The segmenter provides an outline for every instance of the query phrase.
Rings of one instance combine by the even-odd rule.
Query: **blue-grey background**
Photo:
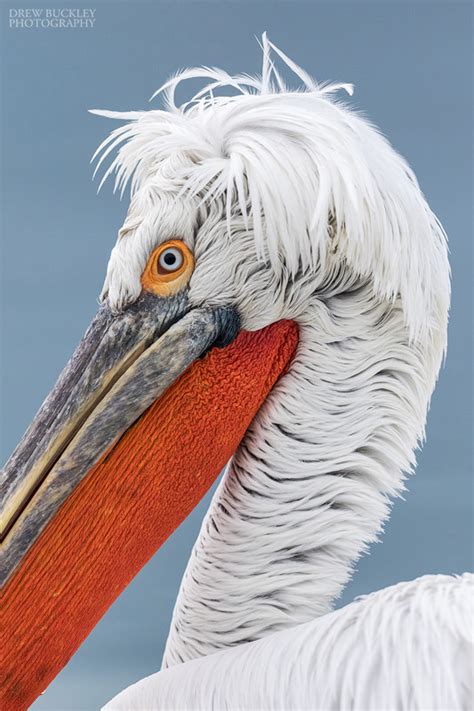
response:
[[[412,164],[430,202],[449,233],[454,285],[449,355],[433,400],[427,431],[428,439],[405,501],[397,502],[383,540],[360,563],[341,603],[363,593],[428,572],[460,572],[472,566],[471,408],[471,131],[472,123],[470,3],[458,2],[191,2],[126,2],[54,3],[54,7],[95,7],[96,24],[92,30],[13,30],[8,27],[9,8],[50,6],[27,2],[2,4],[3,85],[2,132],[3,149],[2,372],[2,456],[6,458],[28,424],[95,311],[109,252],[127,208],[106,188],[97,198],[88,159],[112,122],[86,114],[86,108],[146,109],[148,97],[175,69],[200,64],[221,66],[231,71],[257,72],[262,58],[254,36],[268,29],[271,39],[319,79],[352,81],[356,86],[354,101],[377,123]],[[204,500],[117,601],[64,670],[34,706],[35,710],[95,709],[128,684],[158,669],[178,584],[209,499]]]

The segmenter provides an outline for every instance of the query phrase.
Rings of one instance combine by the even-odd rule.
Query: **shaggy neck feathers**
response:
[[[163,662],[165,667],[258,638],[327,613],[350,576],[354,562],[376,538],[389,511],[390,499],[403,489],[403,477],[414,465],[413,451],[422,436],[427,407],[442,353],[410,346],[399,303],[391,307],[377,301],[368,285],[337,295],[317,295],[299,321],[301,341],[290,371],[277,385],[249,430],[224,476],[205,519],[182,582]]]

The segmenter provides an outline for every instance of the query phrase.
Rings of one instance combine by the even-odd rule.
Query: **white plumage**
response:
[[[98,150],[99,166],[115,149],[119,149],[104,177],[116,171],[116,186],[123,191],[130,180],[133,200],[112,255],[102,296],[116,310],[138,298],[143,267],[155,245],[179,235],[195,253],[196,267],[189,284],[189,305],[235,305],[247,330],[256,330],[282,318],[293,319],[299,325],[300,343],[289,372],[278,383],[250,427],[213,500],[190,559],[177,602],[163,664],[170,668],[127,690],[106,708],[122,709],[422,709],[468,709],[468,649],[473,642],[467,633],[469,580],[431,576],[379,592],[338,612],[330,612],[357,559],[379,535],[393,499],[403,490],[404,477],[415,467],[414,451],[423,437],[427,408],[445,350],[449,301],[449,270],[444,232],[426,202],[411,169],[374,127],[333,97],[344,85],[320,86],[264,37],[262,78],[233,77],[217,69],[186,70],[166,84],[167,111],[96,113],[130,122],[115,130]],[[188,103],[177,107],[173,95],[180,80],[203,77],[211,83]],[[298,75],[305,88],[293,92],[285,86],[270,56],[271,49]],[[215,96],[227,85],[237,91],[235,96]]]
[[[247,644],[179,665],[148,677],[127,689],[106,705],[104,711],[192,711],[251,709],[262,711],[314,710],[335,711],[354,709],[361,711],[395,711],[400,709],[442,711],[471,708],[473,685],[472,669],[469,663],[472,651],[472,632],[464,624],[473,614],[474,575],[465,574],[459,578],[440,575],[425,576],[411,582],[398,584],[361,598],[343,608],[313,621]]]
[[[121,147],[102,178],[102,182],[116,170],[115,188],[123,191],[131,180],[132,201],[129,216],[122,229],[122,235],[133,233],[133,240],[120,239],[111,258],[105,290],[112,305],[120,307],[140,294],[140,276],[150,251],[150,243],[156,244],[157,234],[177,229],[189,236],[189,215],[195,224],[198,205],[205,208],[224,202],[219,216],[232,234],[236,217],[251,229],[258,261],[268,259],[275,274],[297,274],[300,269],[315,269],[329,261],[331,252],[338,250],[338,260],[345,259],[358,274],[371,277],[375,292],[387,300],[400,296],[411,335],[426,334],[445,318],[449,300],[449,273],[444,232],[424,199],[412,170],[372,125],[333,96],[336,92],[351,85],[337,84],[319,85],[277,50],[306,82],[306,91],[290,91],[281,81],[269,56],[270,45],[264,37],[264,61],[261,79],[233,77],[218,69],[195,69],[185,71],[159,89],[167,94],[168,111],[129,112],[93,111],[103,116],[131,122],[115,130],[97,150],[97,171],[113,150]],[[182,107],[174,105],[174,89],[183,79],[206,78],[212,82]],[[236,96],[214,96],[214,91],[230,86],[241,92]]]

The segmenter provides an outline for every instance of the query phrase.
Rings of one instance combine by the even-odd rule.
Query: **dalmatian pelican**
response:
[[[472,687],[470,672],[472,576],[429,575],[372,594],[336,611],[331,610],[360,555],[379,535],[392,503],[415,464],[414,451],[422,440],[429,401],[445,353],[450,284],[446,237],[408,165],[374,127],[343,102],[341,92],[353,93],[351,85],[318,83],[263,35],[263,71],[258,78],[207,68],[185,70],[162,86],[163,110],[94,113],[122,122],[100,146],[95,157],[104,180],[113,173],[117,190],[131,189],[130,208],[110,258],[99,312],[6,466],[2,492],[3,710],[21,711],[46,688],[122,590],[201,498],[226,464],[226,470],[202,526],[181,585],[160,672],[130,687],[109,702],[105,709],[274,709],[361,710],[468,709]],[[184,104],[176,103],[176,88],[187,79],[205,80],[205,87]],[[275,65],[281,61],[303,86],[290,90]]]

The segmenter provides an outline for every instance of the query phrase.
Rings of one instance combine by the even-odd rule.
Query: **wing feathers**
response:
[[[459,576],[431,575],[381,590],[314,621],[254,642],[175,666],[146,678],[125,690],[105,706],[103,711],[166,711],[282,710],[287,711],[378,711],[382,709],[447,711],[468,710],[471,704],[473,643],[472,635],[474,574]]]

